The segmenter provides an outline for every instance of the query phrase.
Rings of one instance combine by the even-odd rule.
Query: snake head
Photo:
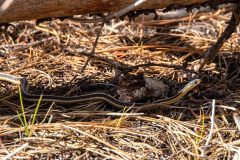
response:
[[[201,79],[195,79],[191,81],[180,91],[183,92],[187,92],[192,89],[199,85],[201,83]]]

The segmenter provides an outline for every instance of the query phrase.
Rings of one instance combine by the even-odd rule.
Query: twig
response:
[[[141,67],[147,67],[156,66],[169,68],[173,68],[179,70],[186,71],[184,72],[195,73],[196,75],[196,72],[185,68],[179,65],[172,64],[162,63],[148,63],[144,64],[141,64],[133,66],[125,67],[121,69],[124,74],[125,74],[132,71],[137,69]]]
[[[238,113],[234,113],[233,116],[234,121],[238,129],[238,132],[240,132],[240,118]]]
[[[221,48],[226,41],[230,38],[233,32],[235,32],[236,28],[238,25],[240,21],[240,3],[237,3],[234,8],[233,11],[231,18],[227,27],[226,27],[224,31],[218,39],[216,43],[209,49],[208,50],[204,55],[204,57],[202,61],[198,70],[198,71],[202,70],[205,65],[206,64],[211,62],[218,53]]]
[[[121,10],[117,12],[112,15],[107,16],[105,20],[103,21],[101,26],[98,32],[97,31],[97,36],[93,45],[92,51],[90,55],[86,61],[84,65],[81,70],[81,74],[85,69],[86,67],[90,60],[91,60],[92,56],[94,56],[96,47],[98,43],[99,38],[101,34],[101,31],[105,23],[114,18],[117,18],[125,14],[131,10],[132,10],[143,3],[144,2],[147,0],[138,0],[138,1],[132,4]],[[73,79],[74,79],[77,77],[75,76]]]
[[[118,18],[122,16],[128,12],[139,6],[147,0],[139,0],[134,3],[119,11],[114,13],[114,14],[108,16],[107,19],[108,20],[115,18]]]
[[[81,70],[81,73],[84,72],[85,69],[92,57],[93,56],[95,55],[95,50],[97,46],[99,38],[101,34],[101,31],[105,23],[105,20],[101,25],[101,26],[98,32],[97,31],[97,36],[93,45],[93,47],[89,57],[88,58],[85,63]],[[73,78],[74,79],[77,77]]]
[[[92,57],[93,58],[104,62],[107,63],[114,68],[119,69],[119,68],[123,68],[123,66],[127,66],[125,64],[118,62],[117,62],[106,57],[97,56],[94,54],[95,55],[91,55],[91,52],[85,49],[81,48],[75,50],[68,48],[64,49],[68,52],[72,53],[73,55],[75,51],[75,55],[77,53],[88,57]]]
[[[207,138],[205,145],[202,147],[202,151],[201,156],[202,158],[206,158],[205,152],[206,150],[209,146],[209,144],[212,138],[214,127],[215,120],[214,122],[215,118],[215,102],[216,104],[215,99],[213,99],[212,104],[212,109],[211,122],[211,126],[210,131],[208,136],[208,140]]]
[[[51,37],[41,40],[33,42],[32,42],[25,44],[21,44],[5,45],[0,45],[0,49],[2,48],[4,49],[16,51],[20,51],[26,49],[28,49],[30,47],[34,47],[43,43],[45,43],[51,40],[52,40],[56,39],[54,37]]]
[[[187,69],[180,65],[171,64],[163,63],[151,63],[141,64],[133,66],[129,66],[123,63],[114,61],[106,57],[97,56],[95,55],[91,55],[91,52],[86,50],[87,49],[78,49],[74,51],[71,49],[69,48],[65,49],[65,50],[72,53],[76,52],[82,55],[86,56],[91,57],[109,64],[111,66],[116,69],[117,69],[123,73],[121,74],[127,74],[127,73],[137,69],[141,67],[147,67],[156,66],[168,68],[173,68],[177,70],[181,70],[186,72],[191,73],[197,74],[198,73],[192,70]]]
[[[135,70],[136,70],[141,67],[149,67],[156,66],[168,68],[172,68],[178,70],[185,71],[183,72],[195,74],[201,77],[203,77],[217,81],[218,79],[211,77],[207,74],[203,73],[199,73],[193,70],[187,69],[180,65],[171,64],[165,63],[151,63],[141,64],[133,66],[129,66],[126,64],[109,59],[110,58],[95,55],[91,55],[91,51],[87,50],[88,49],[81,48],[77,49],[65,48],[64,50],[74,55],[79,54],[86,56],[88,56],[104,62],[108,64],[112,67],[117,70],[122,74],[126,74]],[[68,82],[71,84],[72,81]]]
[[[105,23],[105,22],[106,21],[102,22],[101,26],[98,32],[97,31],[97,36],[93,45],[92,51],[91,51],[90,55],[86,61],[80,72],[83,73],[86,68],[86,67],[93,56],[94,56],[96,47],[97,47],[98,41],[101,34],[101,31]],[[70,80],[69,84],[70,84],[76,79],[78,75],[77,74]]]
[[[21,146],[6,156],[2,158],[2,160],[6,160],[9,159],[16,154],[22,150],[29,146],[29,143],[25,143],[25,144]]]

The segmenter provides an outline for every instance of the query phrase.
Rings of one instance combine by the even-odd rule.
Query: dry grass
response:
[[[0,157],[5,158],[11,155],[13,159],[104,159],[199,159],[203,158],[218,159],[224,159],[236,157],[239,153],[239,119],[238,112],[240,87],[239,82],[239,28],[229,41],[224,44],[219,57],[198,74],[177,69],[157,66],[141,67],[119,78],[118,87],[125,86],[136,87],[138,82],[143,80],[136,75],[144,74],[149,77],[163,80],[171,88],[168,96],[176,94],[183,85],[182,83],[198,77],[203,80],[197,91],[191,93],[175,105],[165,109],[157,109],[153,111],[141,112],[118,110],[102,102],[65,106],[58,104],[42,104],[37,115],[36,125],[28,127],[33,131],[31,136],[26,136],[24,127],[22,127],[16,112],[20,110],[17,86],[0,82],[0,89],[1,96],[0,105]],[[67,20],[62,21],[56,20],[35,26],[33,22],[24,22],[14,23],[16,28],[1,34],[0,43],[0,71],[16,75],[26,76],[30,82],[30,91],[36,95],[42,92],[57,95],[73,95],[80,94],[80,86],[98,83],[110,83],[117,82],[116,77],[118,73],[113,62],[130,66],[148,63],[184,65],[189,70],[193,70],[199,62],[199,58],[209,46],[213,44],[224,29],[230,16],[230,7],[225,7],[213,12],[196,12],[179,18],[159,20],[149,20],[141,18],[139,22],[133,22],[113,20],[103,28],[96,50],[96,57],[91,60],[83,72],[79,72],[85,63],[87,57],[79,53],[79,49],[91,50],[100,24],[83,23]],[[36,104],[25,103],[25,110],[27,119],[30,124]],[[212,98],[216,98],[215,113],[212,115]],[[211,128],[211,115],[215,116],[213,125]],[[100,60],[97,57],[108,58],[105,62]],[[76,74],[77,78],[69,85],[69,83]],[[116,95],[116,90],[106,92]]]

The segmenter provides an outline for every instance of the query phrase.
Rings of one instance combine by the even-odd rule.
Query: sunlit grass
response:
[[[121,117],[117,120],[116,127],[120,127],[122,123],[123,121],[124,123],[124,119],[125,121],[127,117],[125,116],[123,115],[125,114],[121,115]],[[126,106],[122,111],[122,113],[127,113],[129,110]]]
[[[21,124],[25,129],[25,133],[29,138],[32,135],[33,127],[35,123],[36,117],[38,113],[38,110],[40,106],[42,99],[42,94],[40,97],[38,101],[38,103],[35,109],[31,123],[31,126],[29,130],[29,124],[27,122],[26,113],[25,115],[25,110],[23,102],[23,98],[20,86],[19,87],[19,96],[21,108],[21,113],[22,111],[21,115],[17,110],[18,117],[21,123]]]
[[[200,140],[202,140],[204,135],[205,125],[205,117],[204,112],[202,112],[201,117],[201,127],[200,134],[198,131],[197,134],[200,135],[196,137],[196,144],[199,144]]]

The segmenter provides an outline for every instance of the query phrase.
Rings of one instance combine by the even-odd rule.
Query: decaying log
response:
[[[54,17],[62,17],[80,14],[100,13],[107,12],[114,12],[122,9],[136,1],[132,0],[0,0],[0,6],[1,4],[0,13],[0,23],[8,23],[8,22],[24,20],[39,19]],[[151,9],[164,8],[172,5],[179,6],[186,6],[190,5],[201,4],[212,0],[148,0],[136,9]]]

